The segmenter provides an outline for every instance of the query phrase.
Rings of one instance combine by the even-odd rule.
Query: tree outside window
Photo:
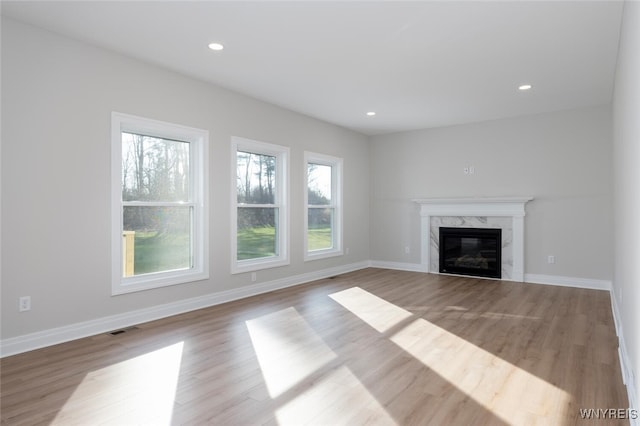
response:
[[[287,193],[288,181],[287,172],[288,148],[272,144],[234,137],[232,141],[235,186],[232,200],[236,214],[232,218],[232,245],[234,256],[231,269],[234,273],[260,269],[288,264],[288,242]]]
[[[305,197],[306,210],[305,231],[305,260],[309,260],[333,256],[342,255],[342,159],[315,153],[305,152],[307,183]]]
[[[206,223],[207,209],[205,167],[207,131],[118,113],[112,113],[113,207],[113,225],[115,232],[112,247],[114,260],[113,285],[112,292],[116,294],[203,279],[208,276]]]

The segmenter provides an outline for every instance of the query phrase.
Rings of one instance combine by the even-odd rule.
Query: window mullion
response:
[[[261,204],[241,203],[237,203],[237,207],[246,208],[275,208],[282,207],[278,204]]]
[[[163,202],[155,201],[151,202],[141,201],[123,201],[122,204],[123,206],[134,207],[192,207],[198,204],[194,202]]]

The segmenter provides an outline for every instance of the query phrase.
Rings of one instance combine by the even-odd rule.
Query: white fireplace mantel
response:
[[[462,216],[493,217],[511,217],[513,229],[513,275],[511,279],[515,281],[524,281],[524,226],[525,204],[534,197],[475,197],[473,198],[440,198],[414,199],[413,201],[420,204],[421,226],[421,264],[427,272],[439,272],[430,270],[430,231],[431,217],[438,216]]]

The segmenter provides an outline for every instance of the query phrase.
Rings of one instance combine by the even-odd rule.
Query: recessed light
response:
[[[521,91],[526,91],[531,89],[532,87],[532,85],[530,84],[524,84],[522,85],[521,85],[517,88]]]
[[[224,47],[222,44],[213,42],[215,43],[211,43],[207,46],[212,50],[217,51],[220,51],[224,49]]]
[[[376,112],[370,111],[371,112],[367,112],[366,115],[369,116],[375,116],[376,114]]]

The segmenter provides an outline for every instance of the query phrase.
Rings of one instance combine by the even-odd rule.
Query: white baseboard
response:
[[[534,274],[524,274],[524,282],[529,283],[553,285],[571,287],[590,289],[611,291],[612,282],[608,280],[602,280],[572,277]]]
[[[627,391],[629,403],[629,408],[632,410],[636,410],[635,413],[640,413],[640,408],[636,386],[635,378],[631,367],[629,355],[627,350],[623,332],[621,325],[620,311],[613,291],[610,294],[614,322],[619,344],[618,351],[621,368],[623,383],[625,384]],[[640,418],[629,419],[631,426],[640,426]]]
[[[397,262],[381,261],[373,260],[369,262],[371,267],[386,269],[398,270],[416,272],[427,272],[426,266],[421,264],[409,263]]]
[[[561,276],[534,274],[525,274],[524,279],[525,283],[530,283],[580,288],[603,290],[610,291],[612,281]],[[411,263],[396,262],[373,260],[369,262],[371,267],[416,272],[428,272],[426,265]],[[432,274],[440,274],[435,271],[431,271]]]
[[[96,319],[6,339],[0,341],[0,358],[40,348],[102,333],[170,316],[284,288],[289,287],[324,278],[369,267],[373,267],[416,272],[426,272],[426,266],[421,264],[372,260],[360,262],[321,270],[207,295],[111,316]],[[611,290],[611,281],[532,274],[525,274],[525,282],[605,290]]]
[[[82,322],[6,339],[0,341],[0,357],[5,357],[65,342],[163,318],[244,298],[306,283],[312,281],[362,269],[371,266],[369,261],[355,263],[321,270],[239,288],[188,299],[166,304]]]
[[[51,329],[7,339],[0,340],[0,358],[114,330],[187,312],[228,302],[341,274],[371,267],[417,272],[427,272],[425,266],[420,264],[382,261],[364,261],[284,278],[171,303]],[[611,281],[533,274],[525,274],[525,282],[543,284],[603,290],[610,291],[615,328],[619,339],[619,354],[623,380],[627,388],[629,400],[629,408],[639,410],[635,383],[620,321],[620,315],[615,297],[611,291]],[[640,419],[630,419],[631,426],[640,426]]]

